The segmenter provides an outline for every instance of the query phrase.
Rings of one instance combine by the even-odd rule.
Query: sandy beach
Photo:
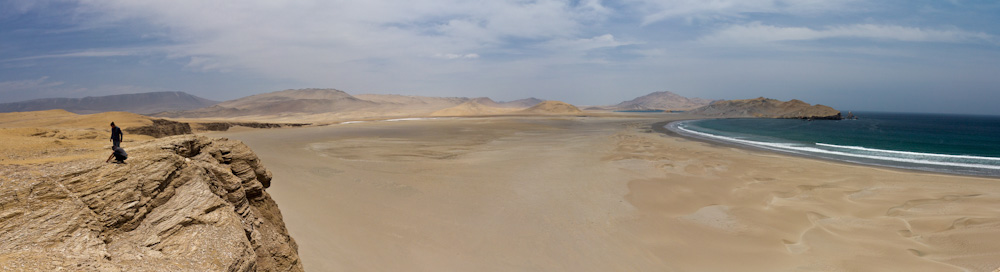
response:
[[[838,163],[705,143],[651,131],[654,123],[691,117],[677,114],[659,114],[648,117],[514,117],[466,118],[356,123],[317,127],[271,130],[249,130],[207,134],[241,140],[251,147],[275,175],[270,192],[279,205],[290,233],[299,243],[299,253],[307,271],[992,271],[1000,266],[1000,180],[903,171]]]

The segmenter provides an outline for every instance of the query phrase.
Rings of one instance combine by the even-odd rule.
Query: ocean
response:
[[[1000,116],[857,112],[858,120],[819,120],[811,121],[795,119],[710,119],[673,122],[667,125],[668,129],[687,136],[795,154],[862,164],[965,175],[1000,177]]]

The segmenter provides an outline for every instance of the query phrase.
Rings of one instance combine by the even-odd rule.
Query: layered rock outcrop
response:
[[[734,100],[718,101],[706,106],[691,111],[691,113],[709,116],[732,117],[782,118],[807,119],[821,119],[838,120],[842,119],[841,112],[827,106],[821,105],[811,105],[802,101],[794,99],[786,102],[761,97],[756,99]]]
[[[130,148],[128,164],[109,164],[99,158],[44,165],[0,165],[0,271],[302,271],[296,243],[288,234],[277,206],[265,190],[270,186],[271,176],[254,153],[241,142],[187,135],[154,140]]]
[[[230,128],[236,126],[240,126],[252,128],[259,128],[266,129],[288,127],[299,127],[311,125],[308,123],[271,123],[249,122],[206,122],[204,123],[196,123],[200,128],[201,130],[210,131],[226,131]]]
[[[190,124],[162,119],[150,119],[154,124],[147,126],[133,127],[124,129],[126,133],[135,134],[147,135],[158,138],[177,135],[191,134],[192,130]]]

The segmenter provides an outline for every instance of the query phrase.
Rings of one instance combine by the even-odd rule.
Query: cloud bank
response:
[[[916,79],[965,77],[956,87],[974,94],[987,94],[997,79],[979,74],[1000,59],[999,7],[967,2],[894,3],[847,0],[538,0],[466,1],[454,0],[372,1],[267,0],[165,1],[95,0],[31,1],[13,0],[4,2],[1,18],[37,18],[37,24],[7,25],[0,32],[0,82],[17,82],[41,79],[64,83],[63,88],[97,90],[98,86],[130,86],[211,93],[210,98],[227,99],[284,88],[333,87],[356,93],[392,93],[451,96],[489,96],[503,100],[533,97],[560,99],[579,104],[614,103],[655,91],[670,90],[684,95],[711,98],[741,98],[764,95],[777,98],[832,99],[828,104],[851,103],[824,95],[835,89],[842,92],[883,94],[886,100],[902,87],[928,97],[939,84],[911,84]],[[116,78],[98,72],[106,70],[123,71],[131,76]],[[875,79],[868,75],[881,71],[893,71]],[[872,70],[859,74],[859,67]]]

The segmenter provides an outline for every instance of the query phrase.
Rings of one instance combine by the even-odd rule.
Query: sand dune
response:
[[[1000,185],[996,179],[964,177],[871,168],[712,145],[651,132],[650,125],[663,119],[502,117],[364,123],[341,126],[220,134],[247,142],[274,173],[277,186],[271,189],[293,236],[300,242],[300,250],[306,269],[320,271],[828,271],[991,271],[1000,266]]]
[[[107,149],[110,145],[110,123],[114,122],[120,127],[124,128],[146,126],[153,123],[149,117],[126,112],[110,112],[82,115],[62,110],[50,110],[30,112],[0,113],[0,135],[3,139],[0,143],[0,150],[4,151],[4,156],[0,158],[0,164],[37,163],[63,161],[85,158],[100,158],[110,153]],[[151,139],[151,136],[126,134],[124,138],[126,147],[131,142]]]
[[[564,102],[558,101],[545,101],[524,110],[519,113],[535,114],[578,114],[583,112],[576,107],[570,104]]]
[[[69,128],[102,128],[109,127],[110,123],[113,122],[120,126],[140,126],[152,124],[151,118],[142,115],[126,112],[107,112],[81,115],[62,110],[47,110],[45,111],[17,112],[9,113],[0,113],[0,127],[6,128],[21,127]]]
[[[432,116],[468,116],[491,115],[504,114],[518,111],[519,109],[504,108],[487,106],[474,101],[470,101],[456,106],[436,111],[430,114]]]

